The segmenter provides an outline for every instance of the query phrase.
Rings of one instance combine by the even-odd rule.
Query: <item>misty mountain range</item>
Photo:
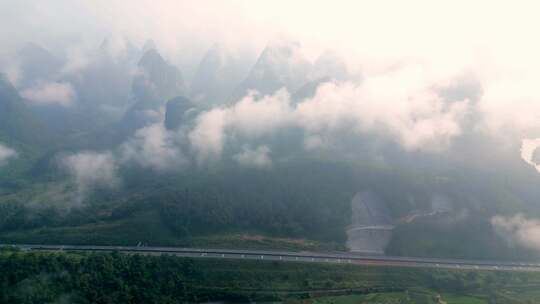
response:
[[[372,80],[350,70],[344,60],[330,50],[313,60],[306,59],[299,43],[286,40],[271,41],[254,60],[217,44],[210,48],[190,78],[179,67],[168,61],[150,41],[140,48],[128,43],[118,50],[108,39],[90,53],[58,56],[35,44],[26,44],[17,54],[18,74],[0,77],[0,241],[92,243],[147,243],[171,245],[223,244],[229,235],[249,235],[315,241],[324,249],[345,249],[347,228],[351,223],[351,201],[357,192],[366,192],[384,203],[394,228],[385,252],[397,255],[481,258],[534,258],[540,250],[534,239],[536,218],[540,217],[539,143],[532,146],[529,159],[523,158],[523,139],[509,134],[502,143],[496,135],[481,129],[487,120],[479,105],[483,95],[482,84],[471,75],[461,75],[445,82],[416,87],[416,71],[398,70],[390,77],[383,75]],[[402,82],[405,89],[386,90],[386,82]],[[240,247],[251,245],[248,237],[238,240]],[[134,227],[145,231],[134,233]],[[406,90],[411,82],[412,93]]]

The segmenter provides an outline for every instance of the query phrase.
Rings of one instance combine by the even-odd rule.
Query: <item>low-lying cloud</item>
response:
[[[203,113],[197,119],[197,124],[189,134],[190,143],[197,154],[199,160],[221,157],[222,150],[227,138],[226,131],[236,132],[240,135],[250,138],[258,138],[271,133],[278,129],[293,123],[293,111],[290,105],[290,95],[284,88],[272,95],[266,96],[261,96],[255,92],[251,92],[245,97],[230,107],[218,107]]]
[[[67,156],[62,159],[62,163],[68,172],[75,180],[77,186],[78,198],[77,196],[78,203],[81,203],[85,196],[92,188],[97,186],[102,187],[107,187],[111,188],[116,186],[119,184],[120,180],[117,174],[118,166],[111,152],[102,152],[86,151]]]
[[[523,214],[519,214],[511,217],[496,216],[492,218],[491,222],[496,232],[511,244],[516,244],[520,246],[538,251],[540,251],[540,220],[536,219],[527,219]]]
[[[187,162],[181,150],[175,140],[175,133],[167,130],[162,123],[156,123],[140,129],[139,129],[134,136],[122,145],[120,149],[120,157],[123,163],[132,161],[143,167],[159,170],[169,170],[175,168]]]
[[[221,157],[222,152],[225,139],[224,130],[227,122],[226,119],[226,111],[223,109],[217,108],[201,114],[197,119],[196,127],[189,133],[189,137],[192,148],[197,155],[198,162]]]
[[[270,155],[271,151],[269,147],[265,145],[254,148],[254,149],[247,145],[244,145],[241,152],[233,156],[233,159],[241,165],[246,167],[257,168],[268,168],[272,166],[272,161]]]
[[[535,153],[540,146],[540,138],[536,138],[538,139],[523,139],[521,149],[521,157],[526,163],[530,165],[534,168],[539,172],[540,172],[540,164],[535,158]]]
[[[17,153],[15,150],[8,147],[4,145],[0,144],[0,166],[3,166],[7,164],[9,160],[14,158],[17,157]]]
[[[289,93],[284,88],[271,95],[261,96],[254,91],[231,106],[215,108],[200,114],[194,128],[189,135],[192,146],[200,159],[220,157],[225,145],[229,139],[259,139],[272,134],[281,129],[294,127],[304,130],[306,151],[321,148],[329,143],[323,139],[338,137],[340,133],[351,132],[360,136],[370,133],[375,133],[390,138],[409,151],[437,152],[446,149],[451,143],[452,139],[463,133],[462,122],[473,106],[468,98],[448,102],[437,89],[437,83],[426,82],[420,71],[404,70],[368,79],[361,83],[349,82],[328,82],[320,85],[313,96],[294,104]]]
[[[162,122],[151,124],[138,130],[135,134],[115,149],[100,152],[92,151],[82,151],[71,155],[65,156],[61,159],[61,164],[73,178],[77,187],[77,203],[81,203],[89,192],[96,187],[114,188],[121,184],[121,179],[118,172],[121,167],[135,164],[141,167],[159,171],[168,171],[177,169],[189,162],[182,152],[179,141],[175,138],[180,135],[165,129]]]
[[[461,121],[468,111],[469,101],[466,99],[448,104],[430,87],[430,83],[408,81],[409,73],[399,73],[378,78],[367,79],[363,84],[345,83],[327,83],[320,86],[315,96],[299,104],[295,110],[295,115],[300,126],[312,135],[323,135],[337,131],[350,129],[360,134],[369,132],[386,131],[395,141],[399,143],[407,150],[439,151],[446,148],[452,138],[462,134]]]
[[[26,89],[21,92],[21,96],[23,97],[32,103],[38,105],[48,105],[71,106],[75,100],[76,94],[71,84],[64,82],[39,82],[36,86]]]

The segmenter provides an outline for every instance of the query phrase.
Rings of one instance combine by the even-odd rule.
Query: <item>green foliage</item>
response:
[[[217,301],[239,302],[262,301],[278,301],[312,303],[437,303],[439,297],[449,303],[489,303],[523,303],[532,303],[539,299],[540,273],[481,272],[403,268],[371,267],[367,266],[258,261],[244,261],[209,259],[189,259],[165,255],[155,256],[130,255],[117,253],[27,253],[6,248],[0,250],[0,303],[125,303],[175,303]]]

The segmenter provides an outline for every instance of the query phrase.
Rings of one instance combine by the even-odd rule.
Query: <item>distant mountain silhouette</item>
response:
[[[232,102],[236,101],[244,96],[251,90],[255,90],[262,94],[271,94],[280,89],[285,88],[292,92],[296,91],[308,82],[312,69],[312,64],[303,56],[299,43],[285,40],[280,40],[269,43],[267,47],[262,52],[257,61],[250,71],[247,77],[239,86],[232,95]]]

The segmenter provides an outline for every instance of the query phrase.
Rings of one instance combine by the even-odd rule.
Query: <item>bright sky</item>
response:
[[[94,46],[106,37],[126,37],[140,46],[151,37],[166,57],[181,65],[198,61],[207,48],[217,42],[235,49],[249,49],[260,51],[268,41],[277,37],[285,37],[300,41],[307,56],[313,58],[329,47],[343,55],[351,67],[360,69],[364,75],[385,73],[389,70],[411,65],[421,67],[426,78],[436,82],[462,74],[472,75],[480,80],[484,89],[484,103],[493,118],[491,127],[498,128],[505,124],[512,124],[524,129],[537,127],[540,113],[540,93],[537,89],[537,75],[540,68],[540,42],[537,38],[537,32],[540,27],[540,1],[460,1],[412,0],[408,1],[368,0],[349,1],[343,0],[324,1],[302,0],[289,1],[281,0],[266,1],[258,0],[164,0],[112,1],[54,0],[48,1],[22,0],[0,2],[0,35],[3,45],[1,55],[28,41],[35,41],[51,49],[67,50],[78,46],[83,47]]]

